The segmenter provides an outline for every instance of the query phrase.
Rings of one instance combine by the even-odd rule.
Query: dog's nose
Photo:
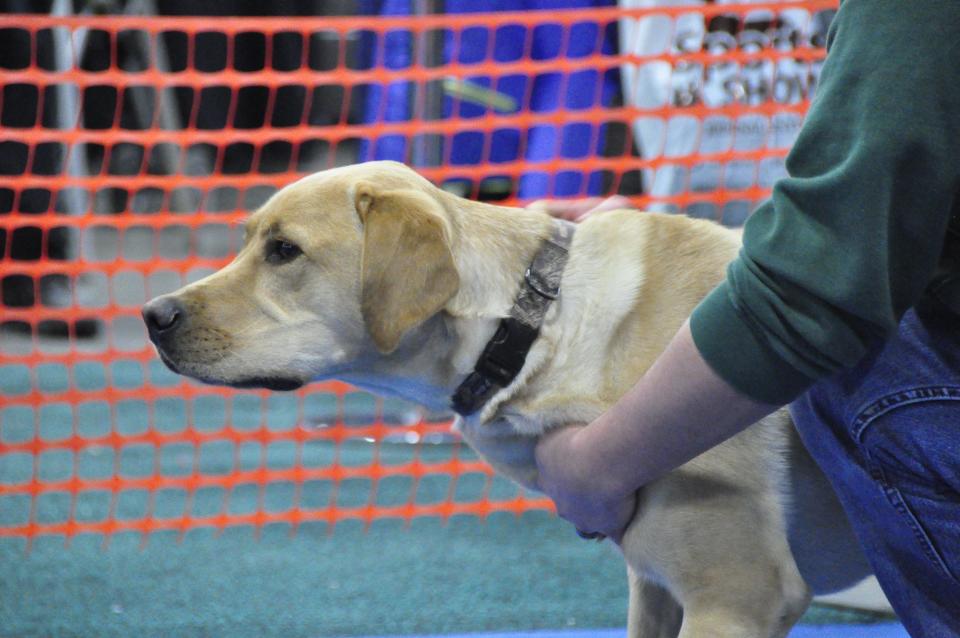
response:
[[[171,332],[182,324],[185,313],[184,307],[176,297],[164,296],[152,300],[142,307],[142,316],[150,332],[156,334]]]

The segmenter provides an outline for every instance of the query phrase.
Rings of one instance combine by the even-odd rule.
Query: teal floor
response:
[[[547,628],[616,626],[624,623],[625,583],[618,557],[607,547],[578,540],[567,527],[544,513],[531,513],[519,519],[500,514],[483,523],[471,518],[455,520],[444,526],[435,520],[418,520],[407,529],[399,522],[380,522],[365,534],[358,525],[342,524],[331,537],[321,528],[305,526],[291,539],[286,528],[267,529],[258,542],[249,528],[228,529],[219,539],[207,531],[191,532],[180,545],[172,535],[158,534],[141,550],[139,537],[121,535],[103,552],[100,537],[76,538],[68,550],[60,538],[43,538],[25,555],[22,542],[0,541],[0,635],[5,637],[76,636],[226,636],[243,637],[350,636]]]
[[[5,638],[58,637],[305,637],[438,634],[492,631],[621,627],[625,624],[626,586],[619,557],[607,546],[577,539],[568,525],[544,513],[529,513],[520,518],[498,514],[483,522],[467,517],[443,525],[432,519],[417,520],[408,529],[398,522],[382,521],[365,533],[359,525],[343,524],[329,537],[324,529],[307,525],[291,538],[286,527],[267,528],[258,542],[249,528],[228,529],[220,538],[205,529],[192,532],[179,544],[173,534],[156,534],[142,550],[139,536],[119,535],[105,551],[100,537],[78,537],[66,549],[62,538],[40,538],[28,555],[19,539],[0,541],[0,635]],[[809,612],[805,622],[828,623],[878,620],[856,614],[819,609]]]

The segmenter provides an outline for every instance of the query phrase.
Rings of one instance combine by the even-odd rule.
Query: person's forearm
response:
[[[697,350],[686,322],[663,353],[637,384],[610,409],[575,435],[575,453],[569,462],[579,463],[581,476],[601,477],[608,482],[608,494],[630,494],[641,486],[684,463],[774,411],[778,406],[759,403],[737,392],[712,370]]]

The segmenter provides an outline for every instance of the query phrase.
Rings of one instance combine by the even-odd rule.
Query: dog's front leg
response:
[[[628,564],[627,569],[629,588],[629,599],[627,633],[627,638],[677,638],[681,626],[683,611],[670,592],[645,576],[636,572]]]
[[[763,476],[758,474],[751,483],[742,480],[750,466],[739,467],[735,473],[723,464],[729,443],[646,486],[641,492],[637,516],[624,534],[622,548],[625,560],[641,577],[645,572],[657,575],[656,581],[665,583],[683,612],[679,638],[783,638],[806,609],[811,595],[795,564],[783,531],[782,511],[772,499],[762,499]],[[630,592],[638,605],[652,599]],[[635,622],[643,627],[643,614],[637,613]]]

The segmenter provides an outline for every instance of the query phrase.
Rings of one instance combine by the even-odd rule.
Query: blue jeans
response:
[[[791,405],[791,412],[805,445],[833,484],[885,593],[908,631],[915,638],[955,638],[960,636],[960,318],[931,301],[906,313],[893,339],[876,347],[854,368],[818,383]]]

